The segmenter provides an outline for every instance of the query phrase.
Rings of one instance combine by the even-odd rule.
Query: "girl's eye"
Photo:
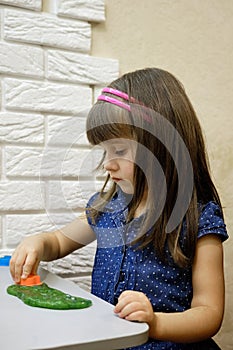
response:
[[[124,156],[126,154],[127,150],[128,149],[124,149],[120,150],[116,150],[115,153],[117,156]]]

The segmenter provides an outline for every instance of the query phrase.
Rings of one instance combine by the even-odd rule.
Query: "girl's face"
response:
[[[136,144],[134,140],[122,139],[118,138],[103,142],[100,146],[103,148],[105,156],[104,157],[103,166],[110,176],[112,180],[118,184],[122,191],[128,194],[132,194],[134,190],[133,180],[134,176],[134,162],[136,151]]]

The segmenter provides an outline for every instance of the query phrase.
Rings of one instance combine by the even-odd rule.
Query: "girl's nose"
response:
[[[118,170],[118,166],[117,159],[111,158],[106,159],[106,157],[103,164],[105,170],[108,171],[114,171]]]

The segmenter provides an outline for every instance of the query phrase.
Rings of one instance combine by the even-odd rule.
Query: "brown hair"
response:
[[[138,239],[141,248],[152,242],[160,258],[166,260],[165,247],[167,243],[174,261],[178,266],[185,267],[192,263],[196,244],[200,206],[212,200],[221,205],[219,197],[210,175],[205,146],[201,129],[198,119],[181,83],[169,72],[155,68],[148,68],[125,74],[108,86],[126,93],[140,103],[130,103],[131,108],[130,112],[107,102],[99,101],[92,107],[87,120],[87,136],[90,143],[96,145],[108,139],[117,138],[131,138],[144,147],[139,147],[136,156],[134,172],[134,194],[129,205],[128,220],[131,220],[144,195],[145,189],[147,189],[147,204],[148,212],[141,232],[146,233],[150,228],[151,234],[142,234]],[[187,187],[184,180],[190,176],[191,192],[187,207],[178,224],[168,233],[167,226],[178,196],[187,196]],[[106,201],[110,201],[116,190],[115,183],[106,191],[106,185],[110,177],[107,177],[95,207],[89,213],[95,221]],[[183,222],[186,226],[186,239],[182,248],[179,240]],[[186,149],[190,158],[189,170],[188,168]],[[183,179],[184,186],[179,186]],[[162,212],[157,219],[158,211]],[[176,130],[172,134],[169,130]],[[155,157],[158,163],[153,162]]]

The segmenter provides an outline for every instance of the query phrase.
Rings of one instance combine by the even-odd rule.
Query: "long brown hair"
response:
[[[97,145],[105,140],[119,137],[132,139],[144,147],[138,147],[134,170],[134,193],[129,206],[128,221],[132,220],[147,188],[147,215],[140,232],[146,233],[150,229],[151,234],[141,234],[138,239],[141,248],[153,242],[156,251],[161,259],[166,260],[165,247],[168,243],[169,250],[175,263],[182,267],[187,267],[193,262],[197,237],[198,221],[201,206],[210,201],[214,201],[221,207],[220,200],[216,189],[211,179],[203,136],[198,119],[181,83],[169,72],[155,68],[148,68],[125,74],[108,86],[128,94],[129,100],[133,98],[130,112],[112,104],[99,100],[92,108],[87,119],[87,135],[89,142],[93,145]],[[114,196],[116,189],[115,184],[106,189],[109,179],[108,175],[95,207],[89,213],[95,221],[104,205]],[[179,196],[185,199],[189,190],[188,204],[178,223],[171,230],[167,229],[175,205]],[[180,242],[180,234],[185,221],[186,238],[182,248]],[[180,202],[180,213],[184,209]],[[190,178],[190,182],[184,181]]]

